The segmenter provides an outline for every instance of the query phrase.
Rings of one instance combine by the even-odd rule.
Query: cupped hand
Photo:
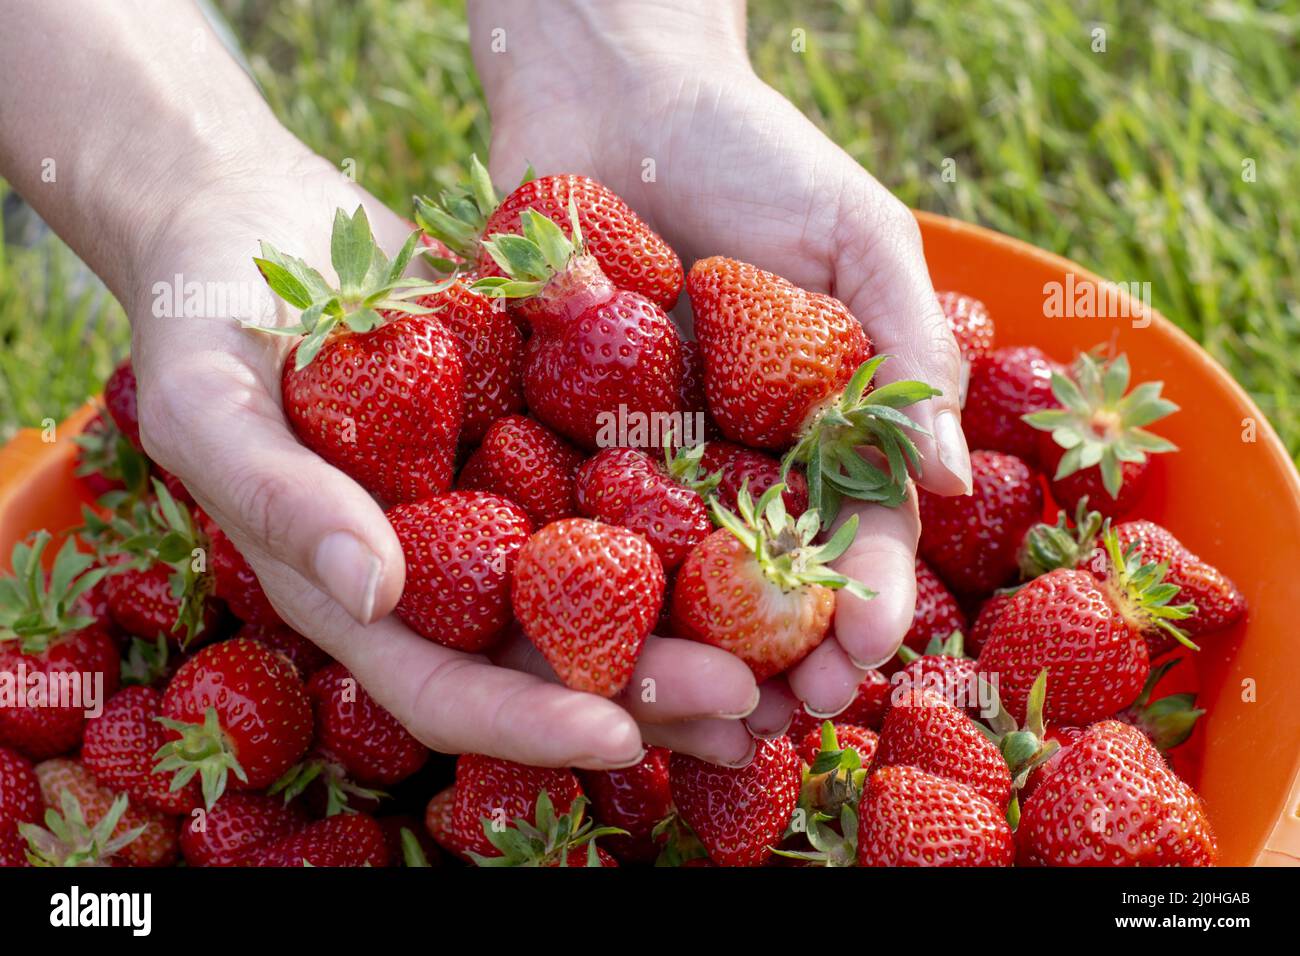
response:
[[[569,172],[592,175],[622,196],[670,242],[686,262],[718,253],[751,262],[808,289],[832,293],[846,303],[868,332],[877,352],[894,356],[879,371],[879,380],[921,379],[943,394],[906,410],[920,426],[914,437],[923,461],[917,481],[939,495],[968,492],[971,472],[958,405],[959,356],[928,276],[917,223],[908,209],[789,103],[755,76],[726,18],[697,23],[693,33],[656,38],[653,28],[623,33],[591,15],[516,38],[512,55],[477,54],[493,115],[492,172],[499,186],[511,187],[530,162],[539,174]],[[845,506],[840,520],[857,513],[861,530],[836,568],[878,592],[871,602],[840,594],[833,635],[787,676],[764,685],[762,702],[746,723],[758,736],[781,733],[798,701],[815,715],[831,715],[846,707],[865,671],[893,655],[909,626],[915,598],[914,557],[919,531],[915,494],[896,510],[874,505]],[[585,56],[555,68],[555,42],[585,31]]]
[[[261,239],[305,259],[329,276],[329,229],[334,210],[364,203],[377,236],[392,255],[411,229],[406,223],[317,157],[298,153],[266,159],[255,176],[225,176],[180,209],[152,243],[137,269],[127,307],[133,319],[133,362],[139,385],[141,431],[146,450],[160,465],[177,475],[247,558],[282,618],[348,667],[364,687],[427,745],[445,752],[479,751],[535,765],[616,766],[637,762],[644,746],[636,721],[659,725],[719,708],[748,713],[758,694],[742,665],[721,652],[670,654],[672,642],[656,643],[643,656],[642,668],[653,668],[660,692],[654,708],[573,692],[541,677],[437,645],[416,635],[390,613],[402,591],[405,572],[402,551],[380,506],[358,484],[304,447],[289,429],[281,408],[280,372],[291,340],[244,329],[240,322],[287,325],[297,320],[282,303],[277,306],[252,261]],[[717,759],[740,759],[745,742],[705,740],[694,750]],[[706,700],[699,679],[712,668],[734,692]],[[157,283],[184,289],[191,308],[171,308]]]

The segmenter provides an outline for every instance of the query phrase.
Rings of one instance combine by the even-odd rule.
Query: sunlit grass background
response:
[[[1244,384],[1295,453],[1300,455],[1300,296],[1300,7],[1294,1],[1260,4],[1171,0],[1081,3],[1062,0],[915,0],[909,2],[750,0],[750,46],[757,69],[909,204],[980,222],[1068,257],[1115,281],[1150,281],[1155,306],[1193,335]],[[488,123],[470,61],[460,0],[363,0],[333,4],[300,0],[220,0],[274,109],[302,139],[334,161],[355,160],[358,177],[372,192],[402,209],[412,193],[456,181],[466,154],[486,149]],[[66,412],[90,394],[126,348],[127,324],[113,302],[68,289],[66,257],[0,249],[0,440],[18,427]],[[939,165],[949,156],[957,162],[957,182],[942,182]],[[791,50],[794,29],[806,30],[806,51]],[[1106,52],[1091,50],[1097,27],[1105,29]],[[1243,160],[1254,160],[1255,182],[1242,181]]]

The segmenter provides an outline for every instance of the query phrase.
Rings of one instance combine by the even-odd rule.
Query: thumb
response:
[[[195,498],[245,554],[254,553],[288,565],[335,600],[356,620],[365,625],[391,611],[404,586],[404,560],[397,538],[379,505],[355,482],[300,444],[287,427],[277,400],[258,373],[230,352],[181,352],[186,358],[155,374],[146,347],[137,366],[142,440],[150,456],[182,479]],[[295,596],[271,594],[273,600],[292,605]]]

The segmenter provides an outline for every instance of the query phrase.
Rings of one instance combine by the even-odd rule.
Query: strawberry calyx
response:
[[[472,153],[469,164],[469,175],[466,183],[442,191],[437,200],[424,196],[415,196],[415,221],[424,234],[440,242],[463,260],[473,263],[479,258],[479,245],[487,220],[500,204],[500,198],[486,169],[476,155]],[[446,271],[454,271],[458,264],[450,260],[429,257],[433,265]],[[527,182],[534,178],[530,166],[523,182]]]
[[[170,657],[170,648],[164,635],[159,635],[153,643],[138,637],[132,637],[131,642],[120,668],[121,682],[124,686],[138,685],[151,686],[159,682],[168,672]]]
[[[860,798],[867,774],[858,751],[851,747],[841,749],[833,723],[827,720],[822,723],[819,749],[813,763],[805,768],[801,787],[800,804],[809,813],[809,819],[831,820],[839,817],[841,808],[847,803],[856,806]]]
[[[845,590],[864,600],[870,600],[876,593],[862,584],[831,569],[828,564],[841,556],[854,541],[859,519],[854,514],[822,545],[813,544],[822,526],[817,510],[809,508],[796,521],[787,512],[782,495],[786,485],[779,483],[770,486],[756,503],[752,501],[745,481],[737,496],[737,513],[730,511],[713,496],[708,501],[716,523],[732,533],[755,558],[760,569],[768,580],[787,592],[809,585]]]
[[[431,865],[425,852],[418,839],[410,828],[402,827],[399,832],[401,852],[402,851],[403,866],[409,868],[429,868]]]
[[[920,467],[920,453],[904,429],[927,434],[919,425],[899,409],[941,394],[939,390],[916,380],[898,381],[867,391],[876,372],[890,356],[878,355],[860,365],[840,395],[814,411],[800,438],[782,459],[782,477],[786,477],[793,464],[802,463],[805,467],[811,507],[820,513],[824,528],[833,522],[844,497],[896,507],[905,500],[910,471]],[[883,470],[859,452],[862,447],[877,447],[885,458],[886,466]]]
[[[120,482],[128,492],[139,496],[147,490],[149,474],[149,461],[120,429],[112,418],[102,407],[94,428],[88,428],[72,438],[80,451],[74,472],[77,477],[87,477],[98,473],[106,480]]]
[[[964,645],[964,637],[961,631],[955,629],[945,638],[935,634],[928,642],[922,654],[904,645],[900,645],[897,655],[901,663],[905,666],[924,656],[943,656],[964,659],[968,659]]]
[[[144,825],[130,829],[116,838],[112,834],[130,805],[126,794],[118,795],[102,818],[92,827],[87,824],[79,802],[70,790],[64,789],[60,795],[60,811],[49,807],[44,816],[44,827],[29,823],[18,824],[19,833],[28,842],[27,859],[36,867],[97,867],[110,865],[111,858],[139,837],[146,830]]]
[[[1178,585],[1163,580],[1168,569],[1167,561],[1156,564],[1144,562],[1136,541],[1122,554],[1114,529],[1108,528],[1102,533],[1102,543],[1110,563],[1107,581],[1108,590],[1121,614],[1142,631],[1161,630],[1188,648],[1199,651],[1199,646],[1174,622],[1187,619],[1197,613],[1194,603],[1171,604],[1180,590]]]
[[[1180,409],[1178,405],[1160,396],[1163,382],[1142,383],[1127,394],[1131,368],[1124,354],[1104,363],[1082,352],[1067,374],[1053,371],[1051,384],[1053,395],[1062,407],[1025,414],[1022,419],[1034,428],[1051,433],[1053,441],[1065,450],[1053,480],[1058,480],[1090,467],[1099,466],[1105,490],[1116,499],[1123,484],[1122,463],[1143,463],[1149,454],[1177,451],[1176,445],[1142,428]]]
[[[694,860],[708,860],[708,853],[703,844],[690,826],[675,808],[654,826],[651,838],[662,847],[654,865],[658,867],[680,867]]]
[[[288,804],[302,794],[313,781],[320,780],[326,791],[326,817],[345,812],[356,812],[350,805],[351,797],[367,801],[377,801],[389,795],[384,791],[364,787],[352,781],[341,764],[324,756],[316,756],[301,762],[292,767],[268,789],[270,795],[283,794],[284,803]]]
[[[1133,704],[1118,715],[1118,719],[1131,724],[1144,732],[1159,750],[1165,752],[1184,743],[1190,737],[1197,721],[1206,711],[1195,706],[1196,694],[1188,692],[1172,694],[1151,702],[1154,688],[1179,661],[1176,657],[1152,668],[1142,691]]]
[[[565,297],[579,296],[585,287],[608,284],[599,266],[587,253],[575,203],[571,196],[569,204],[570,237],[550,219],[531,208],[523,210],[520,219],[521,234],[497,233],[482,241],[482,247],[506,275],[486,276],[474,282],[470,289],[492,298],[520,299],[536,296],[553,283],[564,288],[555,290]]]
[[[1034,525],[1026,532],[1018,551],[1017,559],[1022,577],[1027,581],[1059,568],[1077,568],[1096,551],[1097,540],[1104,527],[1104,519],[1099,512],[1089,510],[1085,495],[1078,503],[1072,527],[1064,510],[1059,511],[1056,523],[1052,525],[1042,522]]]
[[[360,204],[350,218],[342,209],[336,209],[331,241],[331,262],[339,278],[339,288],[333,288],[318,271],[299,258],[283,254],[268,243],[261,242],[262,255],[253,259],[272,291],[302,312],[298,324],[274,328],[246,322],[244,326],[271,334],[302,337],[295,354],[295,366],[298,371],[308,366],[331,335],[341,328],[356,333],[372,331],[394,314],[424,315],[436,310],[409,300],[442,291],[456,281],[454,277],[433,283],[420,279],[403,277],[421,235],[415,230],[407,238],[397,257],[390,261],[373,236],[364,208]]]
[[[664,448],[665,471],[673,481],[694,491],[706,499],[715,492],[722,480],[722,472],[707,472],[702,467],[702,458],[705,451],[705,443],[699,443],[674,449],[672,445],[672,434],[666,437]]]
[[[482,867],[568,867],[572,851],[586,849],[586,867],[600,867],[595,839],[605,836],[627,835],[627,831],[612,827],[597,827],[585,814],[588,798],[581,796],[575,798],[568,813],[557,815],[547,790],[539,791],[535,809],[535,824],[524,818],[516,818],[511,826],[499,827],[489,818],[482,819],[485,836],[502,855],[489,858],[473,852],[468,854],[476,865]]]
[[[94,567],[95,557],[79,550],[74,536],[67,537],[57,555],[47,580],[40,558],[52,539],[49,532],[42,530],[15,544],[11,553],[12,574],[0,579],[0,641],[17,640],[23,653],[36,654],[44,652],[55,638],[93,625],[95,618],[78,612],[76,605],[81,596],[99,583],[108,572],[106,567]]]
[[[1046,728],[1044,713],[1048,679],[1048,668],[1043,668],[1032,684],[1027,701],[1024,724],[1020,725],[1002,704],[995,685],[980,675],[981,689],[993,703],[993,714],[987,718],[987,726],[979,721],[975,722],[976,727],[998,747],[1007,763],[1012,779],[1012,797],[1007,810],[1007,821],[1013,829],[1017,826],[1020,812],[1018,794],[1033,770],[1047,761],[1061,747],[1058,741],[1046,739]]]
[[[235,755],[230,741],[222,728],[215,708],[209,706],[201,723],[189,723],[165,717],[155,717],[162,726],[179,734],[179,738],[168,741],[153,756],[158,761],[153,770],[157,773],[174,773],[169,789],[173,792],[181,790],[198,774],[206,808],[210,811],[224,792],[231,772],[241,781],[247,781],[247,776]]]

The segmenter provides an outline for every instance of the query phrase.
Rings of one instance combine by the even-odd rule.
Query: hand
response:
[[[756,78],[744,55],[743,10],[699,7],[670,0],[595,5],[577,1],[549,7],[546,19],[513,29],[509,4],[481,3],[470,8],[473,33],[485,38],[496,25],[506,25],[506,53],[494,53],[485,42],[474,49],[493,115],[492,172],[499,185],[513,185],[529,162],[541,173],[572,172],[592,175],[622,196],[674,246],[686,261],[713,254],[731,255],[781,274],[797,284],[839,296],[862,322],[879,352],[895,356],[879,373],[881,381],[918,378],[940,389],[944,395],[906,410],[927,433],[914,436],[924,459],[919,483],[939,494],[968,492],[971,472],[958,409],[958,354],[928,278],[917,225],[909,210],[783,98]],[[861,519],[857,540],[836,566],[878,593],[870,603],[840,595],[834,634],[787,676],[765,684],[762,702],[746,723],[759,736],[782,732],[797,701],[819,716],[844,709],[866,669],[893,655],[910,623],[915,597],[914,557],[919,527],[914,494],[898,509],[859,505],[843,509]]]

